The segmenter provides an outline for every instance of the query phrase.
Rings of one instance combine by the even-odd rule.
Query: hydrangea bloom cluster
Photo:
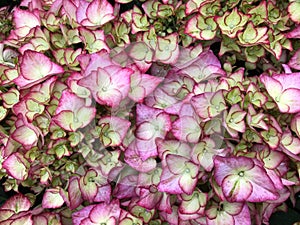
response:
[[[300,38],[300,5],[299,1],[216,0],[143,0],[24,0],[9,13],[6,8],[0,9],[0,27],[6,27],[0,35],[0,176],[4,191],[14,193],[0,208],[0,224],[54,225],[136,225],[140,224],[203,225],[237,225],[268,224],[271,213],[286,209],[285,201],[289,199],[295,204],[295,196],[300,190],[300,47],[296,40]]]

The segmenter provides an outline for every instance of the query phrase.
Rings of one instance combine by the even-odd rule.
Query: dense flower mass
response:
[[[296,202],[296,195],[300,190],[300,47],[298,41],[300,37],[299,1],[217,0],[133,0],[23,0],[18,6],[0,8],[0,183],[6,194],[5,201],[0,207],[0,224],[54,225],[136,225],[140,224],[203,225],[237,225],[268,224],[273,212],[286,209],[286,201]]]

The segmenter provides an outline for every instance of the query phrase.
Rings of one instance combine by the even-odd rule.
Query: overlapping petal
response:
[[[161,180],[158,186],[158,191],[165,192],[173,194],[181,194],[183,193],[190,194],[193,192],[197,182],[197,178],[199,167],[188,159],[182,156],[170,154],[166,156],[166,164],[163,169]]]
[[[99,121],[98,123],[101,129],[100,134],[100,138],[104,146],[116,146],[120,145],[124,138],[129,128],[131,123],[128,121],[118,117],[112,116],[110,117],[102,117]]]
[[[118,106],[121,101],[128,95],[130,88],[130,76],[133,72],[133,70],[126,68],[122,68],[118,66],[109,66],[104,68],[98,68],[97,71],[92,71],[88,76],[83,78],[79,81],[79,85],[83,86],[87,88],[91,91],[94,98],[99,104],[107,105],[113,107]]]
[[[274,185],[272,181],[265,170],[258,164],[253,159],[241,156],[242,157],[225,157],[217,156],[214,158],[215,170],[214,176],[217,183],[222,186],[222,190],[226,198],[230,201],[235,201],[240,202],[245,201],[256,202],[260,202],[268,200],[276,200],[279,196]]]
[[[280,74],[272,76],[262,75],[260,77],[261,82],[266,86],[267,91],[276,103],[277,104],[280,111],[284,113],[295,113],[300,112],[300,100],[298,96],[299,96],[300,92],[300,73],[290,73],[288,74]]]
[[[82,128],[89,124],[94,118],[95,117],[96,109],[93,107],[86,105],[85,100],[81,98],[80,98],[75,94],[67,90],[63,92],[61,97],[59,101],[59,104],[56,110],[55,115],[52,120],[64,129],[70,131],[75,131],[80,128]]]
[[[29,50],[27,50],[21,58],[20,70],[20,74],[19,75],[14,81],[20,88],[27,88],[32,86],[43,81],[52,75],[62,73],[64,72],[64,69],[60,66],[50,60],[48,57],[41,53]]]
[[[83,1],[79,1],[76,6],[76,17],[77,23],[81,24],[82,26],[93,27],[99,27],[103,25],[111,20],[115,18],[112,5],[107,1],[105,0],[97,0],[89,1],[85,0]]]
[[[117,225],[119,220],[119,218],[121,211],[118,201],[114,200],[108,204],[106,203],[101,203],[96,205],[92,205],[85,207],[78,211],[72,214],[72,220],[74,225],[95,225],[100,225],[104,223],[108,225]]]

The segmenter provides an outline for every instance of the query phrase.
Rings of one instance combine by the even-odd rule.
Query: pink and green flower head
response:
[[[245,201],[254,202],[261,202],[269,200],[276,200],[279,196],[273,183],[271,179],[268,175],[262,164],[253,159],[242,156],[238,157],[226,157],[216,156],[214,159],[215,169],[214,174],[214,178],[218,185],[222,186],[222,191],[227,200],[231,202],[241,202]]]
[[[284,113],[295,113],[300,112],[300,102],[299,98],[300,90],[300,73],[287,73],[281,74],[271,76],[265,75],[261,75],[260,78],[261,81],[265,86],[268,93],[276,103],[280,111]]]

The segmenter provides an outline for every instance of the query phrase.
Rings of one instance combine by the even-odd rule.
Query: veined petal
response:
[[[11,197],[1,206],[0,211],[5,210],[10,210],[14,212],[16,214],[21,213],[19,212],[24,212],[29,210],[31,206],[31,203],[27,197],[21,194],[17,194]]]
[[[26,179],[28,175],[28,171],[29,163],[20,153],[16,152],[11,155],[3,162],[2,167],[7,170],[6,171],[7,173],[16,179],[22,181]]]
[[[268,200],[276,200],[279,196],[273,183],[267,173],[255,159],[248,158],[243,156],[237,157],[230,157],[226,158],[224,157],[216,156],[214,160],[215,166],[215,178],[217,183],[222,186],[222,190],[224,194],[229,201],[239,201],[262,202]]]
[[[252,185],[249,181],[238,174],[236,175],[229,175],[225,177],[222,183],[222,189],[225,196],[229,201],[237,202],[241,202],[246,201],[251,194],[253,189]]]
[[[118,106],[122,99],[126,97],[130,89],[130,76],[134,71],[128,68],[123,68],[119,66],[108,66],[103,69],[99,67],[97,71],[93,71],[90,75],[81,79],[78,84],[90,89],[95,99],[99,104],[104,104],[113,107]]]
[[[91,2],[87,8],[86,13],[86,15],[89,20],[93,24],[101,26],[102,25],[113,19],[114,19],[115,16],[113,14],[114,9],[113,8],[108,1],[104,0],[95,0]]]
[[[61,207],[64,203],[64,201],[61,195],[60,194],[58,189],[47,189],[43,197],[42,206],[44,208],[57,208]]]
[[[263,75],[259,77],[261,81],[265,86],[268,92],[273,99],[275,99],[282,93],[283,89],[283,87],[281,83],[277,80],[271,77],[266,75]]]
[[[197,121],[192,117],[188,116],[185,116],[180,118],[173,123],[173,126],[172,131],[175,137],[179,140],[188,142],[193,143],[197,143],[201,135],[201,128]]]
[[[31,50],[27,50],[24,54],[21,61],[20,70],[20,74],[14,81],[19,87],[23,88],[27,88],[32,86],[37,83],[39,83],[44,80],[49,76],[60,73],[64,73],[64,69],[60,66],[52,62],[51,61],[48,57],[41,53],[32,51]]]
[[[285,89],[287,90],[283,91],[279,99],[279,102],[276,101],[277,104],[281,112],[288,113],[295,113],[300,112],[300,97],[299,99],[300,93],[300,89],[291,88],[289,89]]]
[[[110,146],[116,146],[120,145],[124,138],[131,124],[130,122],[124,119],[118,117],[112,116],[108,117],[103,117],[99,120],[98,124],[99,124],[101,128],[104,125],[108,124],[108,127],[106,131],[101,132],[100,137],[101,135],[105,136],[110,137],[111,141]],[[112,138],[115,137],[117,138]]]

